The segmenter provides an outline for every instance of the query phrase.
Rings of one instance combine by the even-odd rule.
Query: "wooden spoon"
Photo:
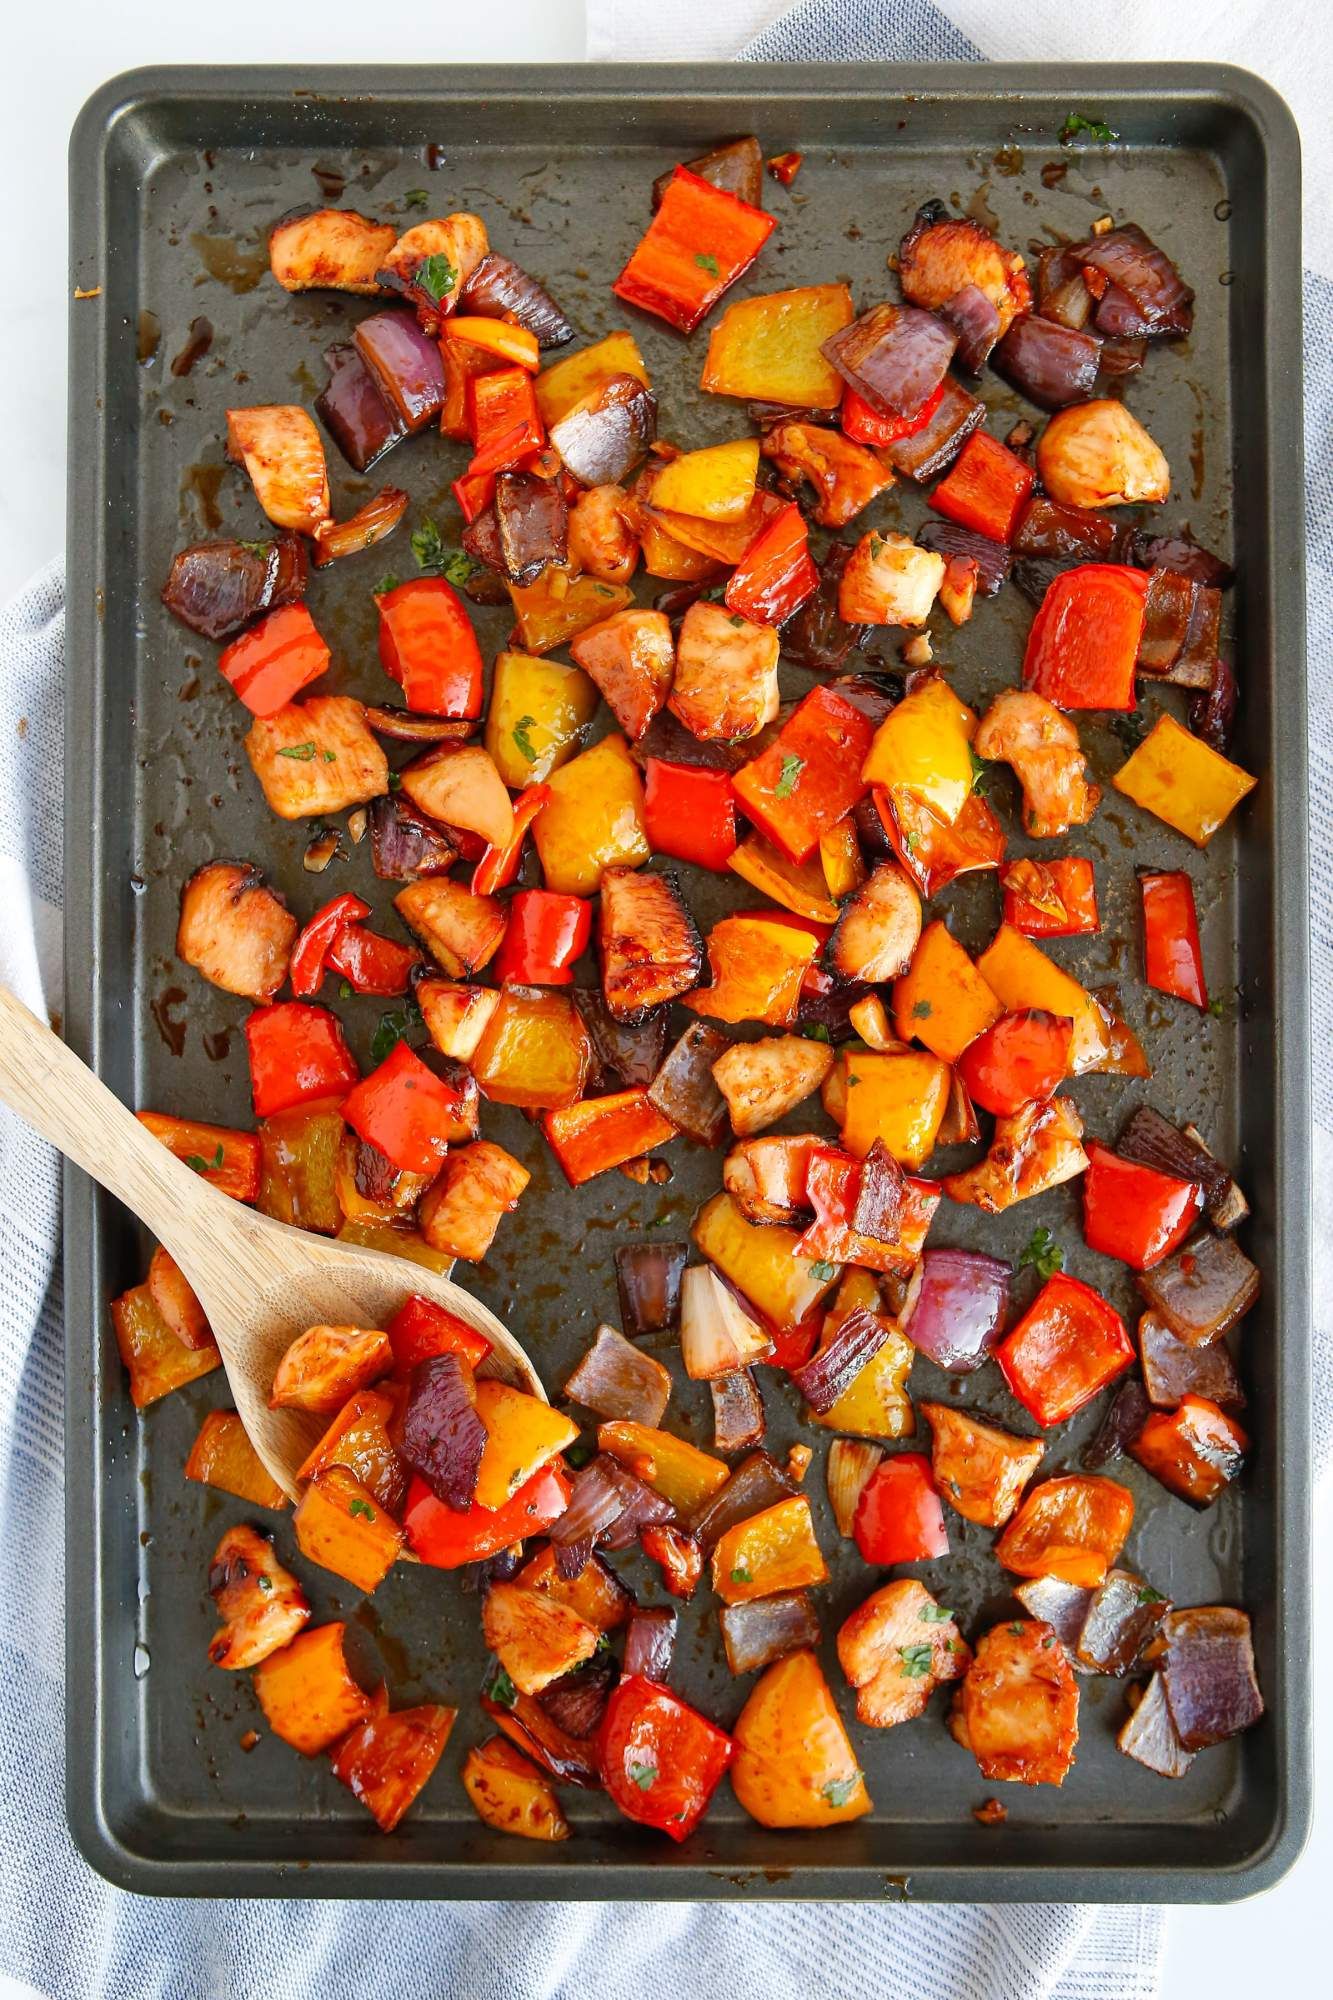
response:
[[[298,1497],[294,1475],[330,1419],[288,1409],[269,1409],[268,1396],[279,1359],[296,1335],[315,1324],[381,1327],[410,1293],[420,1293],[455,1314],[492,1343],[481,1370],[546,1400],[543,1384],[522,1348],[495,1315],[446,1277],[387,1253],[346,1245],[273,1221],[221,1193],[173,1155],[56,1036],[10,993],[0,986],[0,1100],[125,1204],[169,1251],[198,1296],[212,1329],[241,1420],[264,1466],[290,1497]]]

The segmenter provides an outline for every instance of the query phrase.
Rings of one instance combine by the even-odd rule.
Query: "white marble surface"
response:
[[[16,9],[8,27],[0,141],[0,183],[7,191],[0,290],[0,596],[6,596],[62,546],[64,529],[66,139],[71,123],[88,94],[110,75],[148,63],[321,62],[393,60],[403,54],[364,4],[327,0],[315,11],[276,9],[269,0],[228,0],[226,7],[189,12],[166,0],[65,0],[65,5]],[[1193,2000],[1204,1991],[1254,1993],[1310,1972],[1328,1956],[1317,1910],[1333,1876],[1333,1816],[1324,1811],[1306,1853],[1282,1884],[1263,1898],[1230,1907],[1174,1911],[1169,1921],[1164,1991],[1168,2000]],[[411,53],[425,61],[578,61],[584,50],[583,0],[509,0],[500,11],[440,0],[412,18]],[[1333,1655],[1333,1552],[1326,1537],[1319,1557],[1324,1599],[1316,1630],[1316,1670]],[[1316,1791],[1326,1799],[1333,1782],[1333,1731],[1323,1730],[1316,1747]],[[499,47],[492,24],[502,22]]]

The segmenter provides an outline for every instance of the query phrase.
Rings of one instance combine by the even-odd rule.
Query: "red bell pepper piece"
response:
[[[496,487],[496,475],[493,471],[474,475],[468,472],[452,483],[452,491],[458,503],[465,524],[470,525],[492,502]]]
[[[889,1245],[857,1232],[853,1224],[865,1166],[833,1146],[820,1147],[811,1152],[806,1177],[806,1196],[815,1218],[802,1234],[792,1254],[801,1260],[855,1265],[890,1274],[916,1265],[942,1196],[939,1184],[920,1178],[905,1176],[895,1244]]]
[[[311,999],[320,989],[325,971],[328,951],[338,931],[346,925],[358,922],[370,915],[370,906],[354,893],[344,892],[322,906],[301,930],[290,957],[289,976],[293,994],[299,999]]]
[[[688,1837],[700,1821],[734,1755],[734,1740],[668,1689],[639,1675],[621,1679],[610,1698],[598,1737],[603,1780],[611,1799],[628,1819],[660,1830],[679,1843]]]
[[[800,702],[767,749],[737,772],[732,782],[742,809],[763,834],[793,862],[801,864],[812,856],[822,835],[848,814],[868,789],[860,774],[876,731],[870,719],[828,685],[818,686]]]
[[[377,934],[357,922],[340,927],[328,951],[326,965],[347,980],[358,994],[395,998],[407,992],[413,970],[423,962],[420,952]]]
[[[1149,986],[1206,1010],[1209,1004],[1203,967],[1192,879],[1183,871],[1156,872],[1140,869],[1138,875],[1143,904],[1145,977]]]
[[[436,1175],[446,1153],[450,1134],[456,1130],[459,1111],[459,1094],[455,1087],[437,1075],[401,1040],[382,1064],[352,1090],[344,1106],[345,1120],[360,1137],[379,1148],[401,1171],[421,1175]]]
[[[413,579],[378,597],[380,659],[386,673],[401,685],[407,709],[452,719],[473,719],[481,716],[483,697],[483,665],[479,647],[464,601],[445,579],[431,576]]]
[[[246,707],[259,718],[269,718],[293,700],[298,692],[325,673],[330,661],[330,649],[320,635],[306,606],[298,602],[275,609],[226,647],[219,659],[219,670]]]
[[[1123,1261],[1136,1271],[1146,1271],[1174,1252],[1185,1241],[1203,1204],[1203,1186],[1182,1180],[1140,1163],[1125,1159],[1093,1140],[1084,1146],[1090,1161],[1082,1183],[1084,1240],[1090,1248]]]
[[[650,757],[644,761],[645,831],[651,850],[716,871],[724,870],[737,845],[735,801],[729,773]]]
[[[1006,837],[1003,826],[983,794],[970,793],[956,821],[948,825],[903,789],[897,795],[901,802],[897,807],[886,788],[877,786],[871,789],[876,812],[900,863],[924,897],[933,897],[962,873],[999,867],[1005,856]]]
[[[612,289],[623,300],[661,318],[686,335],[693,331],[724,292],[748,269],[775,226],[774,219],[734,195],[711,186],[684,166],[678,166],[653,220]]]
[[[862,1558],[870,1564],[888,1566],[936,1558],[949,1553],[949,1541],[939,1494],[934,1482],[930,1460],[922,1454],[909,1452],[884,1459],[877,1467],[860,1495],[853,1518],[853,1535]]]
[[[476,866],[471,881],[473,894],[492,895],[513,883],[519,870],[524,840],[533,823],[551,796],[550,787],[543,783],[526,786],[514,803],[514,829],[510,840],[501,846],[488,845]]]
[[[474,1501],[466,1511],[455,1510],[438,1499],[418,1474],[412,1477],[407,1494],[404,1529],[408,1544],[422,1562],[448,1570],[481,1560],[522,1539],[542,1533],[567,1509],[571,1482],[561,1465],[551,1462],[532,1475],[502,1507],[490,1511]]]
[[[1011,1116],[1033,1100],[1046,1100],[1069,1072],[1069,1054],[1073,1031],[1072,1020],[1038,1008],[1010,1012],[981,1034],[964,1050],[956,1069],[973,1103],[996,1116]]]
[[[509,367],[476,377],[469,383],[468,395],[475,452],[466,472],[472,477],[496,473],[514,465],[526,455],[543,449],[546,443],[546,432],[540,416],[531,375],[520,367]]]
[[[791,1371],[801,1367],[811,1358],[821,1340],[826,1306],[822,1303],[793,1327],[779,1327],[765,1316],[760,1318],[773,1343],[772,1353],[760,1358],[768,1365]],[[754,1316],[755,1310],[751,1304],[746,1307]]]
[[[809,552],[807,523],[794,502],[772,517],[753,539],[727,584],[724,601],[728,610],[754,623],[781,627],[819,587],[819,573]]]
[[[1091,1287],[1061,1272],[1046,1281],[1030,1308],[995,1351],[1011,1392],[1044,1428],[1065,1422],[1135,1361],[1135,1350],[1122,1320],[1105,1299]]]
[[[454,1353],[474,1368],[491,1352],[491,1343],[457,1316],[420,1295],[410,1295],[389,1321],[386,1330],[393,1349],[395,1371],[406,1375],[420,1361],[445,1353]]]
[[[577,1186],[600,1173],[642,1155],[678,1136],[676,1127],[649,1102],[644,1088],[634,1088],[545,1113],[543,1128],[570,1185]]]
[[[1034,863],[1017,862],[1004,879],[1003,921],[1032,938],[1093,934],[1100,929],[1093,862],[1083,857],[1068,856]],[[1051,893],[1046,907],[1036,899],[1041,876],[1049,878],[1043,886]],[[1061,914],[1048,906],[1050,898],[1064,906]]]
[[[1048,586],[1030,631],[1024,656],[1023,685],[1065,710],[1132,710],[1135,704],[1135,669],[1141,641],[1148,572],[1120,565],[1085,564],[1058,574]]]
[[[298,1002],[282,1002],[255,1009],[246,1020],[245,1029],[255,1116],[264,1118],[308,1100],[342,1095],[358,1082],[360,1072],[337,1019],[328,1009]]]
[[[584,898],[543,889],[520,890],[510,901],[507,929],[493,968],[497,983],[530,986],[565,986],[573,984],[573,966],[587,948],[591,933],[592,904]]]
[[[984,431],[976,431],[970,436],[953,465],[930,496],[929,507],[955,523],[1004,545],[1011,542],[1018,519],[1035,485],[1035,472],[1022,459]]]
[[[747,908],[733,913],[736,917],[747,917],[785,926],[802,932],[817,939],[822,947],[829,939],[835,926],[774,905]]]
[[[933,418],[943,398],[945,383],[941,382],[913,416],[907,417],[882,415],[848,385],[844,390],[840,411],[841,426],[845,435],[854,441],[873,447],[883,447],[924,430]]]

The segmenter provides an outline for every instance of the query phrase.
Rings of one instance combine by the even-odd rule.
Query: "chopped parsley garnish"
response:
[[[1165,1601],[1164,1594],[1157,1590],[1152,1586],[1146,1583],[1141,1586],[1137,1594],[1137,1602],[1142,1605],[1148,1605]]]
[[[1219,996],[1211,1000],[1208,1005],[1207,1011],[1212,1018],[1223,1021],[1227,1016],[1227,1001],[1225,997]]]
[[[933,1623],[941,1623],[949,1621],[953,1616],[953,1611],[932,1601],[922,1607],[919,1613],[919,1617],[922,1622]]]
[[[829,1261],[819,1260],[809,1266],[811,1277],[820,1282],[830,1282],[837,1274],[837,1265]]]
[[[408,208],[426,208],[429,204],[429,196],[427,190],[418,188],[408,191],[404,197],[404,205]]]
[[[272,545],[263,541],[242,541],[237,545],[247,552],[258,557],[267,555]]]
[[[587,1440],[578,1439],[563,1452],[563,1457],[567,1465],[577,1470],[589,1463],[596,1453],[596,1446]]]
[[[1042,1278],[1049,1278],[1064,1269],[1064,1252],[1060,1245],[1056,1243],[1049,1228],[1037,1227],[1017,1260],[1019,1268],[1026,1266],[1033,1268]]]
[[[774,792],[775,799],[785,799],[790,797],[801,774],[806,767],[806,760],[792,753],[785,753],[782,758],[780,773]]]
[[[720,269],[717,259],[709,253],[696,253],[695,262],[698,267],[715,277],[720,276]]]
[[[984,793],[985,784],[988,774],[988,768],[985,762],[969,746],[969,753],[972,771],[972,782],[971,789],[973,793]]]
[[[811,1022],[801,1027],[799,1031],[804,1038],[827,1043],[831,1043],[831,1034],[827,1025],[821,1022]]]
[[[385,595],[398,588],[401,580],[396,573],[387,572],[372,589],[372,596],[379,597]]]
[[[274,1587],[272,1578],[266,1575],[262,1574],[257,1577],[257,1584],[261,1592],[268,1593],[272,1591]]]
[[[317,745],[312,740],[303,743],[282,748],[276,753],[282,757],[298,761],[310,761],[314,759],[317,753]]]
[[[460,587],[466,583],[479,567],[465,551],[459,550],[450,553],[443,563],[442,575],[453,587]]]
[[[1053,1633],[1042,1639],[1042,1644],[1043,1650],[1049,1650],[1054,1647],[1056,1640]]]
[[[910,831],[904,837],[904,846],[908,854],[914,854],[920,840],[920,834],[915,831]]]
[[[430,516],[424,516],[420,525],[410,536],[411,547],[418,566],[422,571],[431,574],[442,573],[446,559],[446,552],[436,524]]]
[[[731,614],[729,621],[734,628],[741,628],[747,621],[739,614]]]
[[[744,1566],[738,1566],[731,1569],[731,1581],[742,1584],[750,1584],[753,1580],[752,1572]]]
[[[437,303],[455,288],[457,274],[455,269],[443,253],[436,253],[424,259],[416,271],[413,281],[416,287],[423,291]]]
[[[388,788],[390,793],[396,793],[401,789],[402,783],[401,773],[391,770],[388,775]]]
[[[1079,112],[1071,112],[1064,122],[1059,135],[1061,144],[1070,145],[1081,136],[1096,144],[1111,144],[1119,135],[1103,120],[1090,118]]]
[[[899,1670],[903,1676],[909,1678],[917,1678],[924,1677],[930,1673],[933,1665],[933,1647],[928,1643],[921,1643],[897,1648],[902,1664]]]
[[[1140,709],[1113,717],[1110,725],[1113,732],[1126,749],[1133,751],[1141,744],[1148,731],[1148,722]]]
[[[659,1774],[658,1769],[655,1765],[632,1763],[628,1766],[628,1774],[634,1784],[646,1792],[655,1782]]]
[[[354,998],[355,990],[348,979],[342,978],[339,984],[339,997],[346,1000]]]
[[[501,1666],[497,1665],[494,1676],[483,1692],[492,1700],[503,1707],[512,1709],[516,1704],[517,1690],[506,1670]]]
[[[219,1142],[214,1155],[210,1161],[197,1154],[185,1155],[184,1163],[194,1171],[201,1174],[213,1170],[220,1169],[224,1163],[224,1148],[222,1142]]]
[[[1008,1628],[1010,1633],[1015,1636],[1022,1636],[1024,1631],[1023,1622],[1015,1621]]]
[[[828,1781],[821,1789],[821,1795],[831,1807],[840,1808],[848,1803],[853,1796],[861,1779],[862,1773],[858,1771],[849,1777],[841,1779]]]
[[[514,726],[511,733],[516,747],[527,762],[534,763],[538,754],[533,745],[529,733],[530,729],[536,725],[536,717],[524,714]]]
[[[354,1498],[349,1503],[348,1511],[350,1516],[361,1518],[373,1522],[376,1518],[374,1509],[366,1502],[359,1498]]]
[[[933,1007],[930,1001],[923,999],[915,1002],[912,1011],[912,1018],[924,1020],[930,1018],[933,1012]]]
[[[869,546],[872,559],[878,559],[885,546],[884,538],[873,532],[870,536]]]
[[[337,760],[337,753],[330,749],[325,749],[323,753],[323,761],[330,763]]]
[[[400,1042],[423,1026],[422,1017],[414,1002],[408,1001],[401,1009],[389,1011],[382,1015],[371,1042],[371,1057],[376,1064],[383,1062]]]

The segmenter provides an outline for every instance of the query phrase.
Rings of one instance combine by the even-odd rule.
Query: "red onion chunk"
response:
[[[229,540],[192,545],[176,554],[161,594],[164,605],[189,629],[213,641],[232,636],[262,614],[304,598],[309,569],[303,540],[294,534],[282,533],[273,542],[256,546]]]
[[[1138,567],[1152,569],[1167,568],[1210,587],[1224,589],[1232,582],[1234,574],[1232,567],[1193,539],[1187,529],[1176,535],[1159,535],[1141,528],[1131,530],[1126,540],[1124,553],[1116,558]]]
[[[1052,1577],[1044,1577],[1019,1583],[1014,1589],[1014,1595],[1032,1617],[1051,1625],[1072,1664],[1078,1666],[1076,1648],[1093,1594],[1092,1590]]]
[[[781,645],[783,657],[813,672],[836,673],[842,670],[850,653],[860,646],[869,634],[870,627],[850,624],[841,618],[838,608],[840,578],[853,552],[851,543],[833,542],[820,565],[820,585],[781,628]]]
[[[1169,1602],[1135,1573],[1113,1568],[1093,1594],[1076,1648],[1076,1656],[1084,1666],[1099,1673],[1121,1675],[1131,1671],[1146,1645],[1154,1638],[1171,1608]]]
[[[886,455],[894,469],[920,483],[931,480],[943,472],[957,455],[968,436],[981,425],[985,415],[985,404],[966,390],[951,375],[944,379],[944,392],[932,418],[920,431],[892,442],[886,448]]]
[[[1202,1396],[1223,1409],[1237,1410],[1245,1407],[1246,1399],[1230,1352],[1222,1340],[1206,1346],[1193,1346],[1179,1340],[1154,1312],[1141,1316],[1138,1333],[1144,1384],[1149,1404],[1158,1409],[1175,1409],[1187,1395]]]
[[[1009,576],[1012,562],[1012,548],[954,523],[943,520],[929,520],[917,530],[916,544],[950,559],[956,556],[970,558],[977,563],[976,596],[983,598],[993,597],[1001,588]]]
[[[1015,532],[1013,547],[1016,556],[1065,556],[1076,562],[1112,561],[1117,534],[1116,523],[1108,516],[1092,510],[1078,509],[1040,495],[1034,495],[1025,507]]]
[[[1171,682],[1200,690],[1208,690],[1212,683],[1214,664],[1219,656],[1221,591],[1195,583],[1188,623],[1180,653],[1166,676]]]
[[[1172,1612],[1162,1626],[1164,1661],[1162,1671],[1167,1701],[1180,1742],[1186,1750],[1196,1750],[1221,1742],[1249,1727],[1263,1716],[1264,1706],[1255,1676],[1250,1621],[1245,1613],[1229,1607],[1211,1606]]]
[[[1150,1403],[1143,1385],[1137,1378],[1132,1377],[1122,1383],[1096,1432],[1080,1454],[1080,1463],[1085,1471],[1095,1472],[1120,1457],[1138,1434],[1151,1411]]]
[[[754,740],[702,741],[693,735],[669,709],[661,709],[631,748],[631,754],[641,766],[651,757],[703,768],[736,772],[756,754]]]
[[[620,1518],[624,1510],[624,1501],[618,1484],[611,1478],[608,1468],[611,1462],[601,1454],[577,1473],[571,1485],[570,1504],[548,1531],[558,1573],[568,1581],[581,1574],[591,1557],[595,1546]]]
[[[976,285],[969,283],[940,306],[940,315],[958,335],[957,359],[973,375],[980,373],[1000,334],[1001,322],[999,311],[992,299]]]
[[[803,1365],[790,1371],[791,1377],[815,1413],[824,1414],[834,1405],[887,1340],[890,1329],[886,1319],[863,1308],[857,1308],[840,1321],[825,1344]]]
[[[884,826],[872,797],[867,796],[857,802],[853,815],[858,839],[865,853],[870,856],[889,857],[896,855],[896,850]]]
[[[1194,294],[1165,253],[1135,224],[1126,224],[1090,239],[1082,248],[1082,263],[1103,273],[1110,282],[1098,306],[1098,323],[1107,333],[1134,333],[1172,335],[1189,333],[1192,324]],[[1133,327],[1105,323],[1102,315],[1113,292],[1123,295],[1142,323]],[[1124,316],[1118,302],[1108,317],[1113,320]]]
[[[420,743],[457,742],[465,741],[477,726],[472,721],[431,716],[392,706],[366,705],[365,720],[374,732],[396,741]]]
[[[461,1566],[456,1573],[463,1591],[484,1595],[492,1583],[511,1580],[522,1566],[525,1559],[525,1544],[519,1541],[480,1561]]]
[[[464,1512],[472,1503],[488,1432],[476,1412],[469,1373],[457,1354],[447,1353],[430,1357],[413,1367],[399,1449],[406,1463],[421,1476],[437,1498],[450,1507]]]
[[[588,1030],[603,1078],[618,1079],[626,1088],[647,1087],[654,1080],[663,1062],[670,1010],[666,1004],[647,1010],[642,1019],[629,1024],[612,1017],[599,988],[577,988],[572,996]]]
[[[498,514],[493,501],[464,527],[460,536],[461,549],[470,559],[498,577],[505,576],[506,555],[501,541]]]
[[[707,1558],[729,1528],[794,1495],[798,1490],[796,1484],[767,1452],[759,1450],[744,1459],[724,1485],[695,1508],[685,1524]]]
[[[745,136],[683,163],[689,171],[712,186],[732,194],[752,207],[763,207],[763,156],[757,137]],[[674,178],[674,167],[653,181],[652,208],[656,210]]]
[[[878,1138],[863,1161],[852,1222],[853,1231],[876,1242],[892,1246],[898,1243],[900,1235],[900,1219],[906,1181],[902,1168]]]
[[[958,343],[957,334],[936,315],[916,307],[885,303],[875,306],[822,344],[821,352],[842,377],[878,414],[911,418],[942,383]]]
[[[1189,1241],[1182,1249],[1150,1271],[1138,1274],[1136,1281],[1143,1296],[1180,1339],[1190,1345],[1207,1345],[1227,1332],[1256,1301],[1260,1288],[1260,1273],[1230,1236],[1206,1233]]]
[[[1103,339],[1100,361],[1101,375],[1108,380],[1121,380],[1139,372],[1145,363],[1147,352],[1147,341],[1143,338],[1108,338]]]
[[[901,683],[892,683],[880,674],[858,673],[839,677],[833,684],[836,693],[877,727],[898,704],[902,697]]]
[[[609,377],[592,399],[578,402],[550,430],[550,443],[571,475],[587,487],[621,483],[640,461],[657,436],[657,406],[655,397],[634,376],[620,374]]]
[[[711,1378],[709,1382],[714,1414],[714,1449],[726,1455],[761,1444],[765,1431],[765,1413],[761,1395],[752,1368],[742,1368]]]
[[[1191,612],[1198,586],[1188,578],[1166,569],[1156,569],[1150,575],[1145,598],[1143,626],[1137,666],[1139,672],[1156,677],[1166,677],[1180,657],[1190,625]]]
[[[1120,287],[1108,281],[1096,307],[1093,323],[1100,335],[1118,341],[1147,338],[1157,329],[1140,311],[1128,294]]]
[[[397,795],[383,795],[372,800],[369,809],[374,873],[381,880],[403,881],[445,873],[458,857],[456,848],[444,830]]]
[[[573,337],[574,327],[538,281],[511,260],[490,252],[475,268],[459,294],[458,313],[500,319],[508,318],[536,336],[540,350],[560,348]]]
[[[636,1608],[627,1624],[622,1672],[626,1678],[637,1676],[665,1685],[669,1674],[678,1623],[676,1610],[670,1607]]]
[[[620,1496],[622,1509],[619,1517],[604,1534],[603,1546],[612,1551],[627,1547],[636,1540],[643,1527],[670,1523],[676,1519],[674,1507],[612,1457],[602,1455],[592,1463],[601,1463]]]
[[[442,411],[445,392],[444,370],[438,343],[422,331],[414,314],[391,310],[372,315],[357,326],[353,338],[357,350],[388,404],[409,432],[419,431]]]
[[[346,460],[358,471],[365,471],[407,434],[406,428],[390,406],[357,349],[350,343],[339,343],[326,350],[324,359],[329,371],[329,380],[314,408]]]
[[[720,1609],[719,1618],[728,1665],[733,1676],[754,1672],[793,1652],[807,1648],[818,1649],[821,1637],[819,1622],[807,1592],[792,1591]]]
[[[1212,664],[1212,674],[1208,691],[1195,694],[1191,699],[1188,710],[1188,726],[1193,733],[1220,753],[1226,753],[1234,724],[1238,697],[1236,678],[1231,664],[1219,657]]]
[[[614,1253],[622,1324],[632,1337],[672,1331],[679,1327],[681,1283],[689,1254],[689,1245],[678,1242],[657,1242],[624,1246]]]
[[[568,510],[560,483],[529,472],[506,471],[497,476],[495,502],[503,574],[514,584],[529,585],[548,567],[563,565],[567,555]]]
[[[632,1421],[657,1429],[667,1406],[671,1391],[671,1375],[661,1363],[631,1343],[617,1330],[605,1324],[599,1326],[593,1342],[566,1383],[563,1394],[606,1419]]]
[[[993,352],[992,366],[1041,409],[1055,410],[1093,397],[1100,361],[1101,342],[1096,337],[1030,314],[1015,321]]]
[[[1151,1106],[1141,1106],[1127,1120],[1116,1143],[1116,1151],[1121,1158],[1146,1166],[1179,1179],[1197,1182],[1202,1185],[1209,1200],[1230,1181],[1230,1176],[1222,1162]]]
[[[1194,1753],[1184,1749],[1176,1732],[1166,1699],[1164,1683],[1161,1674],[1154,1673],[1137,1705],[1117,1736],[1117,1746],[1125,1754],[1160,1775],[1171,1778],[1182,1778],[1193,1763]]]
[[[796,1023],[798,1030],[816,1025],[825,1029],[831,1042],[838,1043],[855,1038],[857,1032],[850,1018],[851,1009],[871,990],[867,983],[847,980],[840,975],[816,964],[807,967],[799,994]]]
[[[1092,312],[1093,300],[1083,275],[1083,258],[1079,246],[1047,247],[1038,257],[1037,310],[1041,317],[1072,330],[1083,330]]]
[[[535,1699],[561,1730],[577,1740],[586,1741],[595,1734],[600,1725],[611,1689],[619,1672],[614,1656],[604,1650],[546,1686]]]
[[[1007,1310],[1011,1272],[1008,1264],[982,1253],[952,1248],[925,1249],[922,1259],[922,1281],[914,1309],[903,1329],[915,1346],[948,1372],[967,1373],[980,1367],[1000,1338]]]
[[[647,1093],[650,1103],[682,1131],[706,1146],[717,1146],[729,1121],[726,1104],[712,1074],[712,1066],[731,1044],[727,1036],[705,1023],[695,1023],[685,1030],[666,1059]]]
[[[560,1782],[571,1783],[586,1789],[602,1789],[602,1776],[595,1745],[587,1744],[563,1729],[535,1697],[513,1689],[511,1697],[501,1701],[488,1691],[496,1682],[493,1668],[487,1675],[487,1689],[480,1700],[483,1711],[494,1718],[504,1718],[506,1733],[543,1769]]]

